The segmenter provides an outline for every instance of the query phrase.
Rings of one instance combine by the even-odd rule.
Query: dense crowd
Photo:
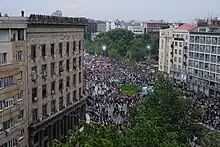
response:
[[[199,108],[201,113],[201,120],[204,125],[206,125],[212,129],[220,130],[220,99],[219,99],[214,96],[209,96],[209,97],[204,94],[205,93],[200,92],[190,91],[189,94],[192,99],[196,104]]]
[[[86,67],[85,73],[87,84],[86,90],[88,94],[87,111],[89,113],[90,119],[92,123],[97,123],[105,125],[114,124],[122,124],[126,119],[128,114],[127,111],[129,105],[136,103],[141,103],[142,99],[141,95],[127,95],[120,91],[120,84],[134,84],[139,86],[152,85],[155,79],[154,73],[155,75],[155,68],[150,64],[146,64],[136,63],[132,64],[126,59],[116,60],[94,55],[86,54],[85,57],[85,69]]]

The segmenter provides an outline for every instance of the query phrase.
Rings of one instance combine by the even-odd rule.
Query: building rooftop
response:
[[[163,20],[150,20],[145,23],[169,23]]]
[[[189,31],[193,30],[197,28],[197,24],[184,24],[180,26],[176,29],[186,30],[190,30]]]
[[[86,18],[79,18],[67,17],[63,17],[53,16],[45,15],[31,14],[29,18],[28,19],[28,24],[41,24],[54,25],[52,24],[61,25],[84,25],[86,22]]]

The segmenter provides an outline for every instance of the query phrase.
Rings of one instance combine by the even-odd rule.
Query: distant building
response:
[[[106,21],[106,32],[114,29],[126,29],[126,23],[123,21],[121,21],[117,19],[113,21]]]
[[[159,33],[160,29],[170,28],[170,27],[169,23],[163,20],[156,21],[152,20],[145,22],[146,32],[149,33]]]
[[[140,25],[131,25],[126,28],[131,31],[135,34],[140,34],[138,35],[144,34],[144,26]]]
[[[104,21],[96,21],[97,25],[97,32],[100,33],[106,32],[106,22]]]
[[[59,10],[57,10],[50,15],[55,16],[62,17],[62,12]]]
[[[85,28],[84,39],[88,41],[89,41],[93,40],[95,32],[96,34],[97,32],[97,25],[96,21],[95,21],[91,19],[85,19],[86,22],[84,23],[86,24]]]

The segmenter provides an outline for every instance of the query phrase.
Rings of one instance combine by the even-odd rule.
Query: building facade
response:
[[[145,25],[147,33],[159,33],[160,29],[169,28],[170,28],[170,24],[167,22],[163,20],[156,21],[152,20],[145,22]]]
[[[73,18],[61,17],[61,18],[49,16],[35,15],[31,15],[28,20],[27,39],[27,43],[25,53],[26,59],[25,63],[27,68],[26,75],[26,89],[25,93],[29,103],[26,106],[27,110],[27,124],[29,127],[29,146],[34,147],[46,147],[48,143],[55,139],[63,139],[68,133],[72,129],[79,123],[79,120],[85,120],[86,104],[84,93],[83,74],[83,60],[84,48],[83,44],[84,38],[84,19],[80,18]]]
[[[25,124],[25,103],[26,101],[24,93],[25,88],[23,83],[24,77],[23,69],[24,67],[24,58],[23,53],[25,46],[26,36],[27,22],[26,18],[20,17],[0,17],[0,49],[1,47],[0,54],[0,118],[0,147],[9,147],[16,146],[23,147],[27,144],[27,140],[25,138],[27,134],[27,128]]]
[[[117,19],[113,21],[106,21],[106,32],[111,31],[109,30],[120,29],[126,29],[126,25],[124,21],[121,21]]]
[[[144,33],[144,26],[140,25],[129,25],[127,28],[128,30],[133,32],[134,34],[139,35],[143,35]]]
[[[159,54],[159,70],[163,72],[168,73],[172,79],[174,79],[177,83],[186,85],[187,81],[188,57],[189,35],[189,31],[193,31],[198,28],[196,24],[184,24],[177,28],[173,28],[163,29],[160,31]]]

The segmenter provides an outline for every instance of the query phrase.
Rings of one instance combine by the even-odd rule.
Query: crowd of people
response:
[[[202,92],[189,91],[188,93],[189,95],[198,107],[200,109],[201,115],[201,123],[209,127],[210,127],[210,129],[220,130],[220,100],[214,96],[207,96]]]
[[[84,59],[86,71],[85,69],[85,76],[87,84],[86,89],[88,94],[87,103],[87,111],[90,117],[91,122],[100,124],[104,125],[115,124],[122,124],[126,119],[128,115],[128,105],[136,103],[140,103],[142,99],[142,95],[128,95],[123,93],[120,89],[120,84],[134,84],[140,87],[153,84],[155,78],[154,74],[156,68],[150,64],[132,63],[127,59],[116,60],[105,57],[94,55],[89,54],[85,54],[85,59]]]

